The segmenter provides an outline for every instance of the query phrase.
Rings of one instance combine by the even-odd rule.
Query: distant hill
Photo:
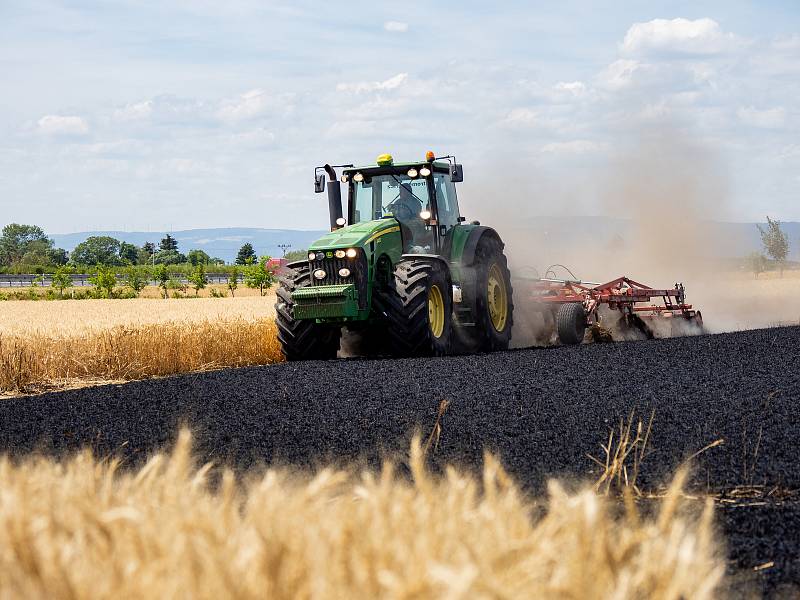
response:
[[[251,243],[258,255],[282,256],[283,252],[277,245],[282,244],[290,244],[292,250],[305,249],[313,241],[326,233],[325,231],[313,231],[249,228],[215,228],[211,229],[197,229],[169,232],[178,242],[180,251],[184,253],[192,249],[201,249],[213,257],[221,258],[228,262],[232,262],[241,246],[247,242]],[[92,231],[86,232],[52,235],[56,245],[69,251],[73,250],[75,246],[90,236],[108,236],[140,246],[149,241],[157,244],[168,232],[133,232],[111,231]]]
[[[250,242],[258,255],[282,256],[279,244],[290,244],[293,250],[304,249],[313,241],[327,232],[322,230],[313,231],[252,228],[213,228],[175,231],[169,233],[178,240],[179,248],[182,252],[197,248],[229,262],[233,261],[240,247],[246,242]],[[618,238],[626,239],[630,233],[631,221],[606,217],[539,217],[522,222],[518,222],[508,227],[498,224],[500,233],[524,233],[528,238],[539,241],[546,240],[556,249],[575,243],[591,242],[606,245]],[[761,249],[760,237],[755,223],[737,223],[713,222],[709,225],[709,235],[714,235],[713,254],[719,258],[738,258]],[[146,232],[92,231],[88,232],[52,235],[56,245],[70,251],[89,236],[106,235],[140,246],[148,241],[158,243],[168,232]],[[786,222],[781,224],[790,241],[790,259],[800,260],[800,222]]]

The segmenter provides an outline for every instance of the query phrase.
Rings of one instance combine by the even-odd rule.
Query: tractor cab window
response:
[[[400,223],[404,249],[408,253],[424,253],[431,252],[433,247],[433,235],[420,216],[420,212],[430,209],[427,180],[419,178],[412,179],[405,175],[383,175],[367,178],[360,182],[354,182],[352,223],[388,218],[394,218]]]
[[[438,212],[438,217],[439,225],[445,226],[448,230],[458,223],[459,211],[455,189],[454,185],[450,178],[447,174],[434,173],[434,182]]]

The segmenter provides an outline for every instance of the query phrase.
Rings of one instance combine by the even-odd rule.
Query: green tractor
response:
[[[280,279],[276,306],[278,337],[287,360],[326,359],[336,358],[344,328],[360,338],[363,355],[424,356],[482,352],[508,349],[513,322],[512,286],[503,243],[496,231],[477,222],[467,224],[460,214],[454,184],[463,181],[462,167],[450,156],[437,158],[429,151],[423,161],[395,163],[389,154],[378,156],[377,164],[360,167],[342,165],[318,167],[315,171],[315,191],[320,194],[327,187],[331,233],[312,243],[306,260],[289,264]],[[347,187],[347,214],[343,214],[341,186]],[[341,179],[337,176],[337,168],[343,168]]]

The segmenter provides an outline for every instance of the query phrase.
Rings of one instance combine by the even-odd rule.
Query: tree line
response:
[[[186,266],[193,268],[199,265],[220,267],[226,264],[224,260],[211,256],[201,249],[192,249],[184,254],[179,249],[178,241],[168,233],[158,244],[148,242],[139,247],[133,244],[108,236],[91,236],[76,246],[72,252],[57,247],[40,226],[12,223],[3,227],[0,237],[0,269],[15,272],[32,272],[36,273],[53,272],[57,267],[68,266],[78,269],[100,266],[107,267],[122,267],[144,265]],[[234,265],[243,266],[257,262],[258,257],[252,245],[248,241],[239,249]]]

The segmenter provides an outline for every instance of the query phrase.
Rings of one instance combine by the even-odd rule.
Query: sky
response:
[[[38,223],[51,233],[96,230],[175,230],[204,227],[324,228],[328,222],[325,197],[313,194],[313,168],[324,163],[369,163],[386,151],[400,160],[420,160],[428,149],[457,156],[466,176],[459,192],[463,211],[486,216],[491,205],[505,204],[526,214],[593,215],[609,211],[600,196],[606,174],[627,164],[627,157],[658,163],[663,147],[690,147],[701,154],[724,197],[726,220],[763,220],[765,213],[783,220],[800,220],[800,3],[792,1],[621,1],[606,3],[567,0],[556,3],[504,2],[274,2],[254,0],[134,0],[104,1],[1,0],[0,5],[0,222]]]

